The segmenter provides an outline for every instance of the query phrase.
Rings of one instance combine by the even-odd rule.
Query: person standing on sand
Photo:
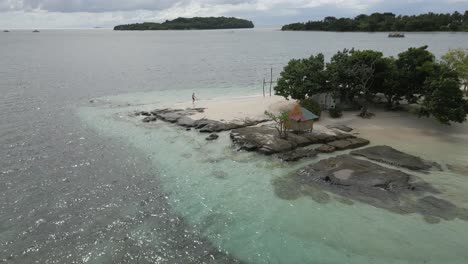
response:
[[[195,93],[194,92],[192,95],[192,101],[194,105],[196,98]]]

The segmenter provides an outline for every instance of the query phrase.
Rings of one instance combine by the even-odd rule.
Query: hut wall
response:
[[[289,120],[285,125],[286,128],[295,131],[308,131],[313,129],[313,125],[314,121],[312,120],[300,122],[297,122],[293,120]]]

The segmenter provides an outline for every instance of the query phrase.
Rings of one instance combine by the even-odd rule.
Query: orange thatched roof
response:
[[[318,119],[319,117],[306,109],[297,104],[292,111],[289,112],[289,118],[297,122],[301,121],[301,122]]]

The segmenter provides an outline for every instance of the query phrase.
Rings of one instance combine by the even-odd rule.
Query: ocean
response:
[[[268,78],[272,67],[275,79],[284,65],[292,58],[303,58],[322,51],[328,60],[336,51],[348,48],[381,50],[385,55],[394,56],[410,47],[426,45],[438,58],[451,48],[467,48],[468,33],[408,33],[405,39],[390,39],[382,33],[285,32],[274,29],[246,30],[137,32],[116,32],[109,30],[43,30],[39,33],[21,30],[0,35],[0,262],[15,263],[391,263],[467,263],[468,222],[456,219],[435,224],[427,224],[420,215],[399,215],[361,203],[345,204],[332,200],[320,203],[304,197],[290,202],[276,197],[271,181],[311,162],[305,161],[292,165],[285,165],[270,157],[235,151],[231,146],[228,133],[222,133],[218,142],[209,145],[199,133],[185,131],[163,123],[145,125],[129,117],[130,113],[149,103],[163,107],[190,100],[193,91],[203,99],[261,94],[263,78]],[[446,164],[465,165],[468,158],[466,141],[448,138],[431,146],[407,147],[408,152]],[[440,189],[459,206],[467,206],[468,176],[444,171],[420,175]]]

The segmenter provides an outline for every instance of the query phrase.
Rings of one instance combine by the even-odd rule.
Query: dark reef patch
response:
[[[398,170],[387,168],[372,162],[355,158],[350,155],[342,155],[322,160],[315,164],[307,166],[297,171],[283,177],[274,179],[272,183],[277,196],[282,199],[293,200],[303,196],[308,196],[320,203],[327,203],[330,199],[328,192],[340,196],[339,202],[350,204],[355,201],[364,203],[396,213],[405,214],[417,213],[422,215],[427,222],[435,223],[441,220],[452,220],[456,218],[468,221],[468,210],[457,206],[450,202],[433,196],[440,192],[427,183],[414,176]]]

